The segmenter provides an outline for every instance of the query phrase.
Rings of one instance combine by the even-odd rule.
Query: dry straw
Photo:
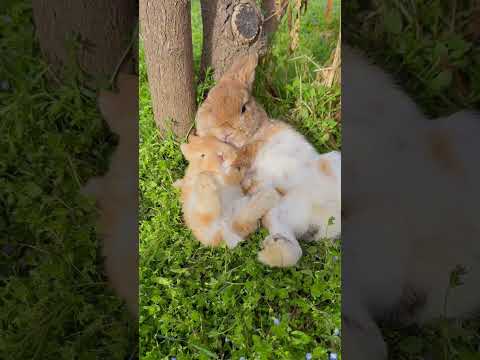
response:
[[[337,44],[335,50],[332,54],[329,66],[324,67],[316,69],[317,75],[317,79],[326,86],[329,87],[341,83],[341,32],[340,32],[337,40]]]

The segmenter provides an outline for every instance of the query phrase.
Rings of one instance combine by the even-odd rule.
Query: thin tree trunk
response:
[[[282,18],[285,14],[288,6],[289,0],[263,0],[262,6],[265,12],[264,31],[269,34],[273,34],[277,29],[280,23]]]
[[[137,12],[138,4],[136,0],[81,0],[33,0],[32,5],[36,31],[42,51],[56,74],[62,78],[65,67],[72,64],[71,40],[76,39],[80,45],[75,52],[75,58],[81,68],[97,82],[109,80],[131,43],[135,25],[138,20]],[[134,72],[135,58],[132,51],[122,71]]]
[[[186,136],[193,122],[196,108],[194,82],[193,53],[191,27],[190,0],[140,0],[140,19],[142,39],[143,39],[151,93],[156,124],[163,131],[171,127],[178,136]]]
[[[255,52],[261,56],[266,52],[267,44],[266,32],[263,29],[263,15],[254,0],[201,0],[203,27],[203,42],[202,61],[201,65],[202,73],[210,66],[214,69],[214,75],[215,79],[219,79],[225,71],[232,63],[234,59],[251,52]]]
[[[325,11],[325,17],[327,20],[328,22],[331,18],[331,14],[333,7],[333,0],[327,0]]]

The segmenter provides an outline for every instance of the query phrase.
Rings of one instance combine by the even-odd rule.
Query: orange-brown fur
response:
[[[331,167],[329,162],[322,159],[321,158],[318,162],[319,170],[323,173],[328,176],[334,176],[334,173],[332,168]]]
[[[446,131],[436,130],[431,133],[428,140],[430,148],[430,154],[431,158],[441,166],[448,172],[453,175],[463,175],[463,169],[460,161],[457,157],[454,151],[454,147]]]
[[[237,220],[233,222],[232,226],[234,231],[241,236],[246,236],[256,230],[257,225],[255,222],[255,224],[251,222],[244,222]]]
[[[238,152],[238,156],[232,165],[244,169],[249,169],[251,166],[257,154],[269,139],[282,130],[288,127],[288,125],[284,123],[276,121],[277,122],[269,121],[262,121],[255,135],[251,138],[249,142],[242,146]],[[242,181],[242,188],[248,193],[252,193],[256,191],[258,187],[258,183],[249,176],[252,175],[247,172],[244,179]],[[284,195],[284,190],[280,188],[275,188],[280,195]]]
[[[102,239],[102,254],[105,258],[105,268],[109,282],[122,299],[126,301],[130,311],[138,317],[138,234],[137,223],[138,201],[137,186],[138,170],[138,77],[132,75],[120,74],[118,80],[119,94],[105,91],[101,92],[98,100],[100,109],[111,130],[119,136],[119,143],[113,154],[107,174],[103,177],[91,179],[82,192],[95,197],[100,211],[99,228]]]
[[[244,144],[240,149],[237,157],[234,163],[234,166],[243,167],[247,168],[251,166],[253,160],[259,151],[264,145],[268,140],[280,131],[288,126],[284,123],[280,122],[266,121],[262,121],[259,125],[258,129],[254,136],[250,139],[248,143]]]
[[[189,164],[184,178],[174,184],[181,189],[181,196],[185,223],[192,231],[197,239],[203,244],[209,246],[217,246],[224,242],[233,247],[243,238],[255,230],[258,225],[258,220],[273,205],[276,198],[276,193],[259,194],[248,199],[243,193],[240,186],[242,172],[239,168],[231,166],[237,155],[237,150],[232,146],[222,142],[212,136],[201,137],[191,136],[188,144],[182,144],[181,149]]]
[[[280,121],[271,120],[262,108],[251,95],[251,91],[258,59],[256,55],[250,55],[237,60],[218,82],[199,109],[196,118],[197,133],[201,136],[213,136],[239,148],[239,153],[233,165],[245,168],[246,172],[241,184],[244,190],[249,194],[253,194],[261,190],[272,189],[282,195],[282,200],[263,217],[264,225],[268,224],[270,234],[263,242],[264,248],[259,254],[259,260],[272,266],[293,266],[301,255],[301,249],[296,236],[308,232],[310,228],[316,229],[315,239],[325,236],[337,237],[340,232],[340,178],[339,174],[340,155],[338,151],[320,155],[306,139],[287,124]],[[238,232],[243,228],[238,224],[233,224]],[[329,219],[333,217],[337,220],[331,224]],[[317,159],[324,162],[316,164]],[[329,167],[330,162],[335,169]]]
[[[197,118],[202,120],[196,122],[197,134],[201,136],[208,135],[212,135],[221,140],[234,145],[239,148],[256,133],[262,122],[268,120],[267,114],[251,95],[251,88],[254,78],[254,70],[257,64],[258,59],[256,55],[252,55],[241,59],[228,70],[217,85],[211,90],[208,97],[198,110],[197,114]],[[242,107],[245,110],[242,115]]]

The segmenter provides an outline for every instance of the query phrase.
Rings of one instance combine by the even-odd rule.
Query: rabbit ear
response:
[[[188,143],[190,143],[197,142],[199,139],[199,137],[194,134],[190,134],[188,137]]]
[[[189,159],[188,158],[189,150],[189,145],[187,144],[181,144],[180,147],[180,149],[185,158]]]
[[[195,120],[196,130],[196,135],[199,136],[203,136],[207,135],[212,128],[215,127],[216,123],[215,119],[212,115],[211,111],[205,106],[200,106],[199,110],[197,112]]]
[[[132,136],[132,131],[131,129],[136,127],[138,123],[138,76],[120,73],[117,80],[117,85],[119,92],[115,92],[104,90],[100,91],[98,99],[98,104],[101,112],[111,130],[121,136]]]
[[[250,54],[242,57],[234,62],[223,77],[236,79],[240,81],[244,84],[250,89],[252,88],[255,77],[255,70],[257,66],[258,62],[258,56],[255,52]]]

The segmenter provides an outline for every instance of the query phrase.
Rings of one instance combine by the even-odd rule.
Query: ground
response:
[[[394,75],[400,86],[409,93],[429,117],[434,118],[467,108],[480,108],[480,8],[477,1],[448,2],[437,0],[424,1],[416,0],[406,2],[390,1],[377,2],[379,6],[368,7],[360,5],[369,2],[355,0],[344,2],[343,20],[343,36],[351,43],[363,49],[382,67]],[[390,358],[394,360],[421,359],[426,352],[434,359],[450,360],[457,359],[479,359],[480,339],[480,321],[450,322],[441,320],[423,328],[413,327],[402,329],[383,329],[390,349]]]
[[[95,92],[79,85],[79,75],[72,66],[72,75],[62,84],[54,79],[48,67],[41,59],[39,48],[35,41],[30,1],[7,1],[0,3],[0,261],[0,358],[16,360],[31,359],[127,359],[134,353],[136,340],[136,326],[129,325],[125,308],[107,287],[98,250],[98,243],[95,233],[96,210],[93,203],[79,194],[80,187],[91,177],[104,172],[113,140],[97,110]]]
[[[296,268],[282,270],[266,268],[256,260],[260,242],[267,232],[261,229],[235,250],[211,249],[200,246],[183,223],[178,193],[172,186],[173,181],[183,176],[186,163],[179,149],[179,143],[184,141],[171,135],[160,135],[154,124],[144,57],[141,50],[140,59],[140,291],[141,304],[140,325],[140,354],[143,359],[242,359],[302,359],[306,358],[327,359],[329,352],[340,353],[341,257],[339,243],[303,244],[305,255]],[[328,89],[317,79],[317,69],[330,64],[330,57],[335,47],[339,29],[339,14],[340,2],[336,1],[334,16],[330,23],[323,18],[324,1],[312,1],[301,21],[299,49],[290,54],[288,50],[290,41],[286,22],[282,25],[274,40],[269,54],[258,70],[254,93],[265,107],[270,116],[283,119],[293,124],[322,152],[341,147],[341,124],[339,120],[340,85]],[[201,24],[199,0],[192,1],[192,19],[195,66],[198,71],[201,46]],[[200,103],[205,93],[213,84],[210,79],[197,87],[197,98]]]

